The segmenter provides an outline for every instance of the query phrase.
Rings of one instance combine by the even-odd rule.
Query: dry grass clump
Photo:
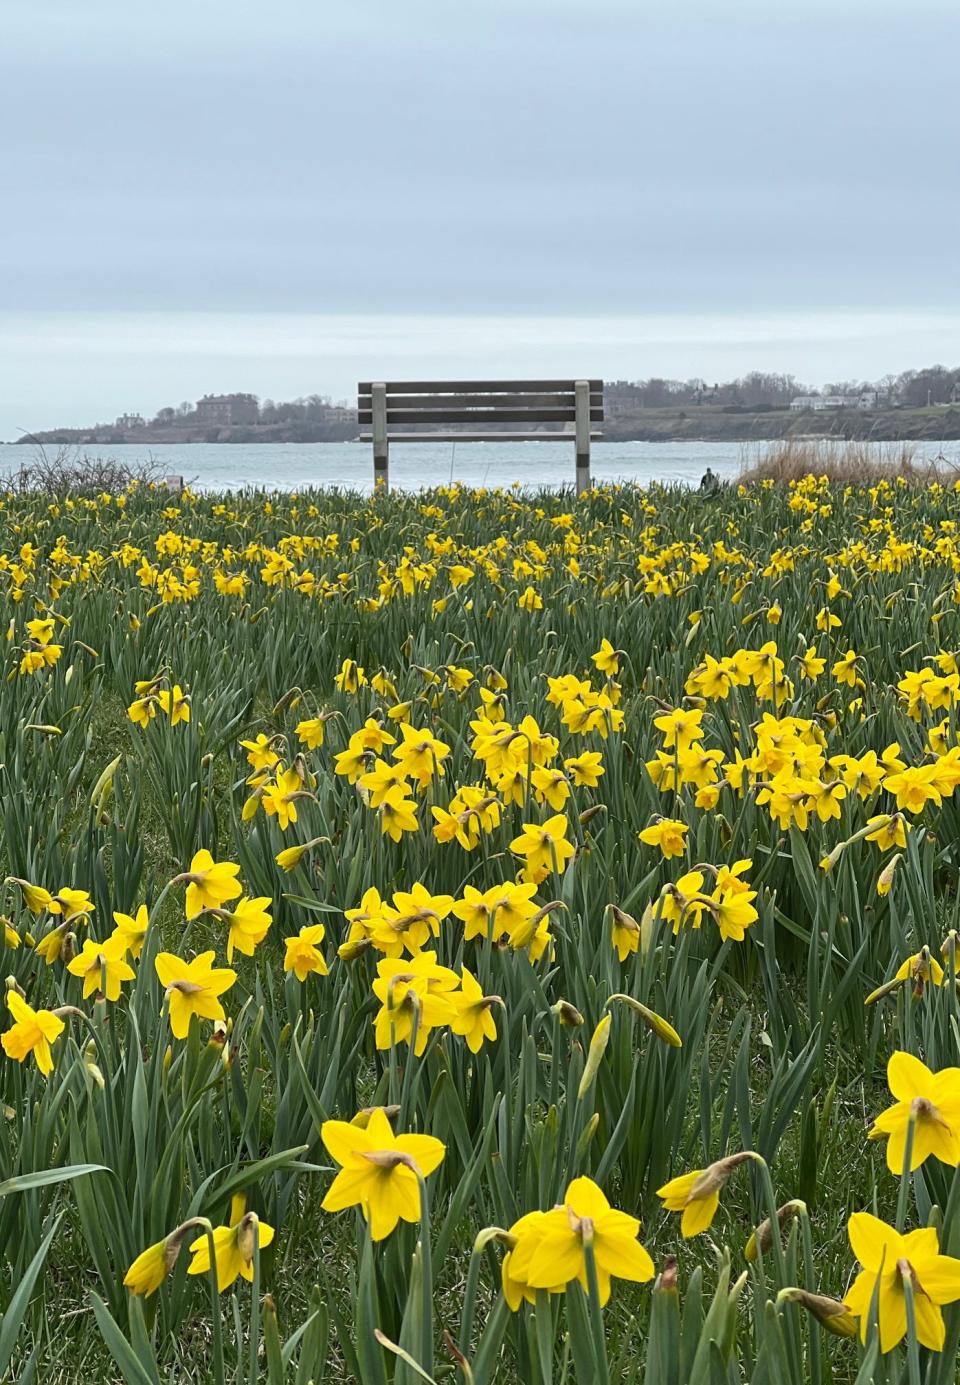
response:
[[[884,444],[826,439],[803,439],[787,438],[768,445],[764,451],[752,458],[745,458],[738,481],[748,484],[769,480],[785,485],[800,480],[809,475],[826,476],[831,483],[855,485],[873,485],[880,481],[901,478],[913,485],[925,485],[934,480],[951,481],[960,477],[960,465],[941,455],[934,459],[918,457],[913,443],[907,441]]]
[[[61,445],[54,454],[48,454],[41,444],[37,444],[29,458],[23,461],[16,470],[0,475],[0,488],[16,495],[36,494],[59,497],[70,495],[93,496],[104,493],[118,495],[134,481],[142,485],[159,482],[163,469],[152,459],[131,463],[111,457],[92,456],[68,445]]]

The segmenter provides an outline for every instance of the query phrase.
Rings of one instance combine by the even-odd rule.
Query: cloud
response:
[[[220,386],[291,395],[310,388],[348,393],[356,370],[408,358],[441,374],[448,358],[489,371],[499,323],[502,366],[541,373],[546,361],[586,360],[590,372],[714,374],[770,364],[819,378],[900,368],[940,354],[956,360],[956,232],[960,200],[954,102],[960,11],[946,0],[785,0],[775,6],[755,0],[482,0],[323,0],[208,0],[133,6],[124,0],[6,0],[0,64],[0,272],[0,431],[155,405]],[[565,347],[555,337],[556,318],[579,322]],[[735,324],[768,324],[739,341]]]
[[[523,0],[476,3],[226,5],[224,1],[144,7],[115,3],[27,5],[13,4],[2,85],[5,180],[13,211],[0,228],[3,308],[368,311],[630,311],[822,304],[932,306],[958,293],[953,266],[958,203],[952,91],[960,18],[936,3],[906,13],[893,6],[790,4],[779,7]]]

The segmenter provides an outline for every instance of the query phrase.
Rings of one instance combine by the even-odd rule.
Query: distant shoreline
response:
[[[960,440],[960,405],[905,408],[815,410],[757,409],[703,405],[683,408],[651,408],[607,418],[602,427],[603,442],[759,442],[811,437],[855,441],[900,442]],[[207,428],[170,425],[129,429],[105,428],[57,428],[23,436],[15,441],[19,445],[93,446],[134,445],[146,447],[193,444],[271,444],[338,443],[358,440],[358,430],[350,424],[321,426],[298,423]],[[544,441],[552,440],[552,435],[544,433]]]

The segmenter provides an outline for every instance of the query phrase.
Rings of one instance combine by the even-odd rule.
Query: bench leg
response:
[[[576,492],[579,495],[591,489],[590,464],[590,381],[577,380],[575,384],[575,436],[576,458]]]
[[[374,466],[374,488],[375,492],[381,489],[385,492],[389,490],[389,476],[386,389],[385,382],[373,383],[371,392],[372,430]]]
[[[591,486],[590,456],[589,451],[584,454],[578,453],[576,459],[576,493],[579,495],[589,491]]]
[[[389,490],[389,471],[388,446],[384,442],[382,452],[374,451],[374,492],[381,490],[385,492]]]

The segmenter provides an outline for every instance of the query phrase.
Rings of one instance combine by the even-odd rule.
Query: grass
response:
[[[753,485],[771,481],[778,485],[794,485],[808,476],[826,477],[832,485],[866,487],[874,486],[879,482],[900,480],[912,486],[927,486],[933,482],[952,484],[960,475],[957,466],[946,459],[927,460],[918,457],[916,446],[913,442],[880,443],[819,438],[813,439],[789,437],[781,441],[765,445],[757,454],[747,459],[738,479],[742,484]]]

